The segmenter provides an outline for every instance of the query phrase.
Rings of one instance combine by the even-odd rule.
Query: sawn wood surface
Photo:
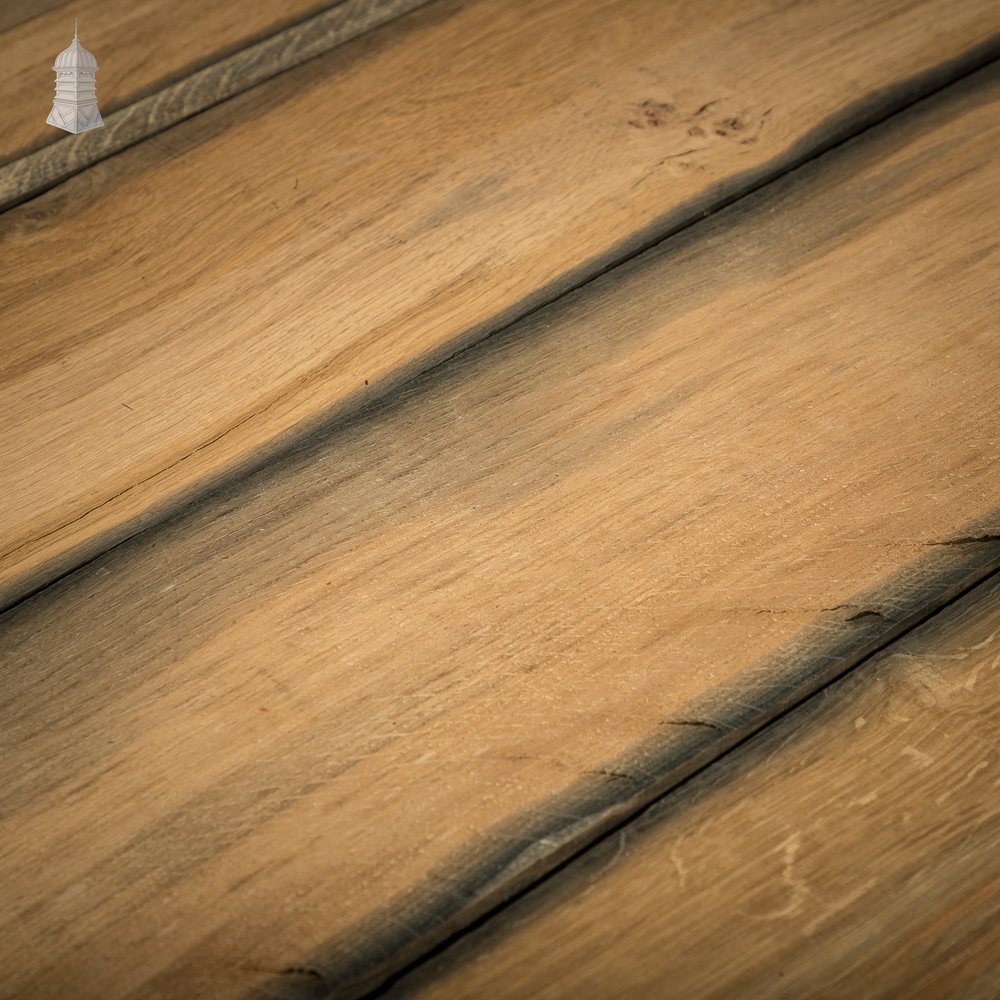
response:
[[[5,762],[0,957],[7,995],[118,998],[356,995],[537,876],[1000,563],[996,486],[1000,383],[995,195],[1000,178],[1000,78],[984,71],[667,241],[291,451],[25,601],[2,617],[0,747]]]

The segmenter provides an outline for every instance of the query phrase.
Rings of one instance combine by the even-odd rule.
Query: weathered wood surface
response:
[[[0,618],[5,769],[0,964],[5,989],[41,997],[237,997],[258,986],[272,997],[326,985],[350,996],[540,873],[999,563],[996,463],[1000,434],[995,217],[1000,80],[985,73],[799,170],[414,382],[393,399],[315,436],[300,449],[93,562]]]
[[[779,998],[995,998],[1000,978],[1000,586],[995,577],[686,785],[448,951],[399,983],[388,998],[473,998],[762,997]]]
[[[44,61],[39,50],[43,44],[50,48],[55,31],[36,21],[17,29],[14,48],[16,64],[7,70],[18,92],[15,97],[21,110],[6,138],[8,164],[0,167],[0,209],[7,208],[140,141],[421,5],[427,0],[345,0],[287,27],[283,25],[324,5],[313,2],[253,4],[131,3],[99,4],[100,17],[86,20],[97,30],[86,38],[101,62],[98,91],[105,127],[73,137],[43,123],[48,110],[41,100],[40,66],[50,66],[58,49]]]
[[[437,3],[311,62],[84,172],[50,193],[0,215],[4,258],[18,262],[0,273],[4,353],[0,384],[0,463],[4,469],[0,545],[0,605],[15,600],[286,444],[290,436],[370,400],[645,244],[839,138],[983,56],[981,40],[1000,29],[1000,8],[990,2],[872,5],[860,0],[806,6],[739,1],[684,10],[652,0],[619,0],[615,4],[517,2]]]

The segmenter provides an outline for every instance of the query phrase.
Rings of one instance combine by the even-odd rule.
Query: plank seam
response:
[[[430,367],[409,378],[401,385],[406,385],[457,357],[483,341],[506,330],[564,297],[585,287],[707,218],[760,191],[813,161],[822,157],[947,89],[997,64],[1000,59],[1000,35],[996,35],[961,57],[933,68],[924,75],[912,78],[863,99],[825,122],[819,124],[791,147],[789,159],[783,166],[780,157],[761,168],[757,177],[741,175],[734,178],[728,191],[720,189],[715,199],[706,199],[707,205],[685,218],[685,205],[672,214],[682,217],[671,225],[665,220],[658,220],[627,243],[618,257],[612,252],[595,262],[593,271],[584,265],[576,270],[580,276],[551,298],[540,301],[478,340],[463,345]],[[820,135],[826,128],[830,129],[829,140],[795,154],[796,147],[808,147],[810,135]],[[858,115],[855,129],[851,131],[851,121],[855,108]],[[745,177],[748,186],[742,188],[738,185]],[[925,79],[928,85],[926,90],[920,87]],[[908,101],[904,95],[909,91],[913,91]],[[899,94],[899,104],[892,101]]]
[[[845,657],[834,653],[835,665],[825,664],[817,674],[807,665],[804,680],[758,713],[756,720],[728,726],[713,722],[717,735],[698,753],[692,754],[688,763],[657,776],[655,768],[642,770],[645,787],[618,792],[619,804],[595,812],[592,827],[580,822],[581,801],[592,798],[592,792],[571,792],[556,796],[545,821],[552,826],[552,817],[578,817],[568,826],[569,834],[560,844],[558,830],[548,839],[552,864],[539,868],[538,861],[516,873],[506,889],[499,883],[512,866],[510,858],[500,861],[501,876],[493,878],[488,897],[478,906],[474,900],[467,904],[467,919],[435,941],[426,940],[420,954],[411,954],[405,964],[393,963],[393,953],[376,945],[371,949],[388,956],[380,969],[362,969],[364,956],[352,955],[345,963],[317,955],[294,968],[312,970],[325,992],[308,996],[352,1000],[373,1000],[384,995],[393,985],[493,919],[573,863],[633,823],[702,772],[712,767],[773,725],[793,713],[973,592],[987,588],[1000,574],[1000,543],[985,541],[985,559],[974,555],[960,568],[951,567],[938,582],[942,585],[918,609]],[[647,751],[618,759],[595,771],[608,777],[633,775],[637,769],[632,758],[644,756]],[[543,843],[538,821],[531,814],[520,822],[521,840]],[[288,995],[288,979],[276,979],[274,989],[252,993],[246,1000],[269,1000]],[[386,911],[364,923],[354,941],[364,941],[365,929],[385,926]],[[884,605],[885,594],[874,592],[865,596],[865,603]],[[669,724],[698,726],[699,720],[666,720]],[[409,924],[414,920],[414,911],[404,906]],[[613,782],[604,782],[604,790],[616,788]],[[927,543],[929,547],[950,544],[946,542]],[[898,594],[892,593],[890,603],[898,601]],[[719,699],[716,692],[705,700]],[[825,663],[822,655],[812,659]],[[881,626],[888,621],[878,616]],[[680,758],[684,750],[671,755]]]
[[[882,642],[855,662],[743,735],[712,758],[697,767],[571,854],[552,868],[499,903],[404,967],[391,974],[375,987],[361,992],[336,993],[330,990],[325,976],[317,968],[308,971],[328,989],[324,997],[348,997],[352,1000],[373,1000],[384,995],[401,980],[448,951],[454,945],[501,916],[512,907],[571,866],[624,832],[648,813],[682,790],[690,782],[724,762],[749,743],[789,717],[803,710],[827,691],[842,683],[877,656],[889,650],[967,597],[980,597],[1000,579],[1000,549],[989,567],[971,583],[951,595],[901,631]],[[966,544],[979,538],[926,543],[930,545]]]

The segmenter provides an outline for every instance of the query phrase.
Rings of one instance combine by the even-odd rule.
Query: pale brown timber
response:
[[[520,1],[433,4],[142,143],[0,217],[0,241],[7,266],[0,273],[0,405],[5,418],[0,427],[0,606],[9,604],[271,454],[324,419],[362,405],[664,234],[775,175],[982,57],[982,42],[1000,29],[1000,6],[983,0],[958,5],[938,0],[872,5],[865,0],[776,7],[762,0],[696,6],[637,0],[606,3]]]
[[[393,399],[315,435],[306,445],[24,602],[3,617],[0,752],[5,765],[0,961],[8,988],[41,997],[241,997],[257,985],[274,997],[323,984],[346,996],[372,985],[523,885],[998,565],[998,248],[993,210],[1000,175],[997,72],[982,74],[807,166],[414,382]]]

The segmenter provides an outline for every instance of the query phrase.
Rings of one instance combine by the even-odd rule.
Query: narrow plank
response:
[[[7,985],[39,997],[236,997],[258,986],[272,997],[322,982],[348,996],[380,979],[586,843],[1000,563],[996,485],[998,248],[991,210],[1000,172],[1000,75],[988,72],[705,221],[409,386],[24,602],[3,617],[1,751],[10,777],[3,787],[1,961]]]
[[[7,22],[0,22],[0,41],[5,55],[0,65],[0,88],[7,103],[0,145],[0,166],[68,136],[45,123],[53,93],[52,65],[56,55],[72,41],[75,18],[80,22],[83,43],[97,54],[101,68],[98,77],[101,112],[112,113],[140,98],[255,41],[316,13],[323,0],[294,0],[243,5],[230,0],[202,4],[191,0],[81,0],[72,4],[31,0],[4,11]]]
[[[983,0],[955,6],[942,0],[878,5],[852,0],[815,6],[736,1],[692,11],[650,0],[519,2],[438,3],[322,57],[92,168],[48,194],[0,216],[4,253],[19,263],[0,275],[5,354],[0,383],[0,456],[5,474],[0,539],[0,606],[15,601],[331,418],[357,408],[652,241],[784,170],[994,51],[980,42],[1000,29],[1000,8]]]
[[[1000,583],[994,578],[656,805],[650,811],[384,995],[394,998],[578,998],[692,996],[993,998],[1000,982],[1000,658]]]
[[[95,31],[96,48],[104,50],[119,75],[111,77],[107,102],[102,71],[99,90],[105,127],[73,137],[44,124],[38,101],[24,95],[23,116],[15,122],[7,141],[17,143],[19,135],[25,142],[9,154],[13,162],[0,167],[0,211],[51,188],[72,175],[187,118],[267,80],[423,4],[427,0],[346,0],[279,31],[290,19],[316,9],[317,3],[253,5],[254,16],[246,17],[244,4],[198,5],[187,2],[199,16],[184,18],[189,11],[160,3],[148,3],[137,14],[136,4],[126,4],[130,17],[123,18],[123,3],[98,7],[109,21],[103,36]],[[22,87],[32,87],[32,98],[39,95],[40,42],[50,38],[33,25],[19,32],[31,42],[19,48],[20,61],[31,64],[34,72],[15,74]],[[134,56],[116,64],[115,58],[125,46],[142,57],[134,66]],[[166,21],[160,33],[156,20]],[[262,32],[270,32],[266,38],[256,41]]]

